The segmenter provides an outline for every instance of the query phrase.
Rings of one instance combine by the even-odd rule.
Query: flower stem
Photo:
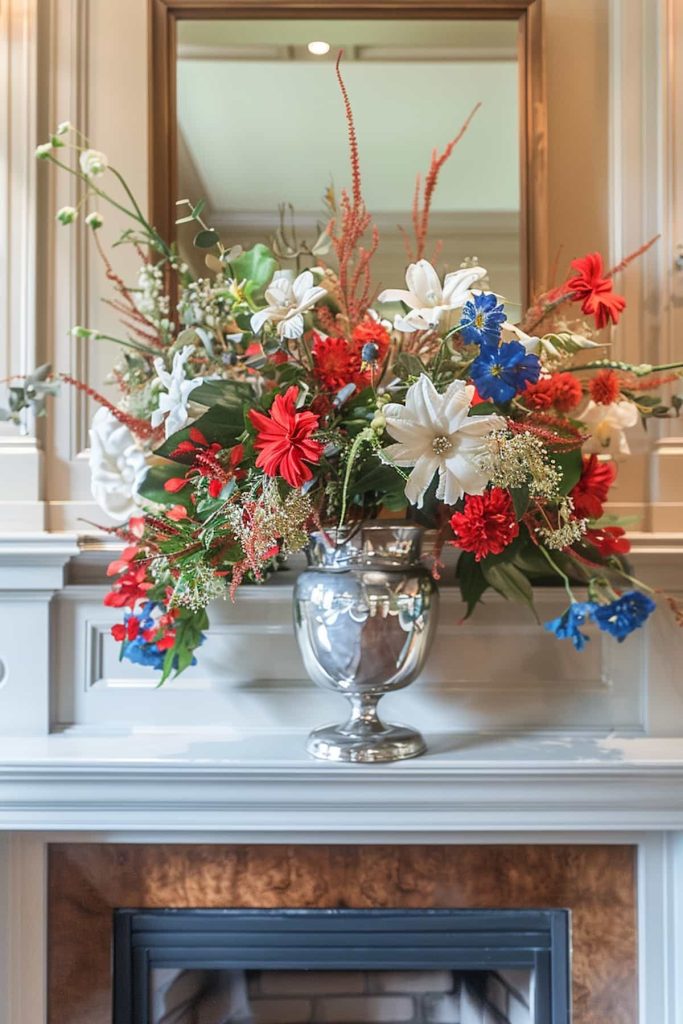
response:
[[[562,578],[564,587],[572,604],[576,602],[576,599],[571,588],[569,578],[565,572],[556,564],[544,546],[538,544],[538,548],[555,573]]]

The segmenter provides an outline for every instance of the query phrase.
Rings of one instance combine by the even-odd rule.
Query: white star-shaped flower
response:
[[[631,451],[623,430],[636,426],[639,418],[638,410],[632,402],[623,400],[607,405],[596,403],[591,400],[578,418],[585,423],[591,433],[591,437],[584,443],[583,450],[588,453],[598,453],[608,451],[627,457]]]
[[[156,428],[165,420],[165,434],[167,438],[182,428],[187,421],[189,416],[187,406],[191,392],[203,383],[201,378],[187,379],[185,373],[185,364],[193,350],[193,346],[189,345],[175,353],[171,372],[166,371],[162,358],[155,359],[154,364],[158,379],[166,390],[166,394],[160,391],[158,399],[158,407],[151,415],[151,425]]]
[[[422,259],[408,267],[406,274],[407,290],[397,289],[389,289],[382,292],[378,297],[379,302],[391,302],[400,301],[412,308],[405,316],[396,316],[395,327],[399,330],[409,332],[432,329],[438,325],[443,315],[451,310],[460,309],[470,297],[472,286],[487,275],[487,270],[479,266],[463,269],[447,274],[442,285],[436,270],[427,260]]]
[[[311,308],[327,294],[325,288],[315,285],[313,273],[309,270],[304,271],[294,280],[292,270],[282,270],[275,273],[265,293],[265,298],[268,305],[251,316],[251,327],[254,334],[258,334],[267,322],[275,323],[279,337],[291,340],[298,338],[304,333],[304,312]]]
[[[489,480],[479,461],[485,450],[483,439],[492,432],[505,428],[505,420],[496,414],[469,416],[475,388],[461,380],[454,380],[443,394],[439,394],[430,378],[423,374],[407,391],[404,405],[389,403],[382,411],[387,423],[387,432],[398,442],[383,450],[388,461],[400,467],[413,467],[405,487],[405,495],[412,504],[422,507],[425,493],[437,472],[439,481],[436,497],[451,506],[466,494],[482,494]]]

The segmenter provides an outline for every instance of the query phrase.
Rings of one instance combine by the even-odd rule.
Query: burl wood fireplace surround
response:
[[[572,979],[574,1024],[637,1024],[636,850],[633,846],[573,845],[402,846],[191,845],[56,843],[49,848],[49,1024],[110,1024],[112,995],[111,955],[113,910],[117,908],[396,908],[569,908],[572,916]]]

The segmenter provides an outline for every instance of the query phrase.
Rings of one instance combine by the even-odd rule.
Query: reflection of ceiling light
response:
[[[324,41],[312,41],[307,46],[308,51],[312,54],[318,56],[326,55],[330,50],[330,44]]]

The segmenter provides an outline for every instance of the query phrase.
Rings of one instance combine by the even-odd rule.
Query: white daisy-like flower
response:
[[[583,450],[588,453],[598,453],[609,451],[612,455],[629,456],[630,450],[624,431],[635,426],[640,418],[636,405],[626,399],[607,405],[596,403],[591,400],[578,418],[590,429],[591,437],[583,444]]]
[[[461,380],[454,380],[443,394],[439,394],[428,376],[424,374],[407,391],[405,404],[391,403],[382,409],[389,434],[398,442],[383,450],[387,461],[401,467],[413,467],[405,487],[405,495],[412,504],[422,507],[424,496],[435,475],[440,475],[436,497],[451,506],[466,494],[482,494],[489,480],[480,463],[486,451],[484,440],[489,434],[505,427],[505,419],[494,414],[469,416],[475,388]]]
[[[292,270],[280,270],[275,273],[265,294],[267,306],[251,316],[251,329],[257,335],[268,321],[276,324],[277,333],[282,338],[293,340],[304,334],[304,312],[311,308],[327,294],[325,288],[315,285],[313,273],[309,270],[304,271],[294,279]]]
[[[79,162],[82,173],[88,177],[94,177],[102,175],[108,167],[108,160],[105,154],[99,151],[92,149],[88,149],[81,152]]]
[[[447,274],[442,285],[439,276],[434,268],[427,260],[422,259],[408,267],[406,274],[407,290],[399,289],[389,289],[382,292],[378,297],[379,302],[390,302],[401,301],[411,308],[405,316],[398,315],[395,319],[395,327],[399,330],[409,332],[432,329],[438,325],[445,313],[462,308],[470,296],[473,285],[487,275],[487,269],[477,266],[466,268]]]
[[[146,457],[128,427],[117,419],[107,407],[100,407],[94,416],[90,431],[90,453],[91,491],[98,505],[112,518],[122,522],[139,510],[135,495],[147,471]]]
[[[166,371],[162,358],[155,359],[154,364],[157,376],[166,391],[159,393],[158,407],[151,415],[151,425],[156,428],[165,420],[165,434],[167,438],[182,428],[187,422],[189,415],[187,407],[191,392],[202,383],[202,378],[187,379],[185,373],[185,364],[193,350],[193,346],[189,345],[175,353],[171,372]]]

